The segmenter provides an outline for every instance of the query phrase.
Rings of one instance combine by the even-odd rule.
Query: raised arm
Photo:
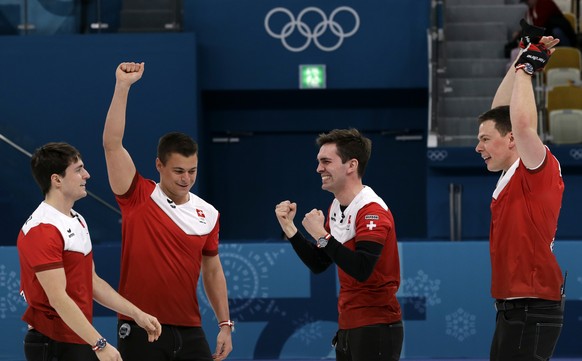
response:
[[[518,70],[515,74],[514,84],[512,92],[510,107],[510,116],[513,135],[517,149],[518,154],[525,166],[530,169],[537,168],[544,160],[546,153],[545,147],[538,134],[537,126],[538,122],[537,108],[533,89],[531,76],[524,71]]]
[[[515,60],[509,68],[497,90],[492,103],[491,109],[501,106],[505,106],[510,104],[511,99],[513,90],[513,86],[515,77],[515,63],[521,54],[521,49],[519,54]]]
[[[136,171],[135,166],[128,151],[124,148],[122,142],[125,128],[126,118],[126,109],[130,87],[142,77],[145,67],[144,63],[122,63],[117,67],[116,74],[116,82],[113,96],[106,119],[103,134],[103,145],[105,153],[109,182],[113,193],[119,195],[124,194],[128,191]]]
[[[557,43],[552,37],[545,37],[537,44],[529,44],[527,48],[522,51],[515,64],[513,80],[513,85],[510,102],[510,116],[512,127],[512,132],[519,157],[527,168],[532,169],[539,167],[544,160],[546,153],[546,149],[538,134],[538,113],[532,81],[533,74],[537,71],[542,71],[546,64],[553,50],[547,49],[546,43],[551,47]]]
[[[499,106],[503,106],[510,105],[512,97],[515,74],[515,64],[521,56],[525,48],[531,43],[535,44],[542,43],[549,49],[555,46],[560,41],[551,37],[542,37],[546,29],[528,24],[523,18],[520,23],[522,36],[519,43],[520,51],[516,58],[508,70],[499,87],[498,88],[493,100],[491,108],[495,108]]]

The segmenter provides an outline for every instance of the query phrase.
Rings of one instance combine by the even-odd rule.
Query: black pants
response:
[[[35,329],[31,329],[26,333],[24,341],[24,353],[27,361],[76,361],[80,360],[95,361],[99,360],[89,344],[79,344],[67,343],[55,341],[42,334]]]
[[[134,322],[121,320],[118,323],[118,349],[124,361],[168,361],[172,360],[189,361],[212,361],[212,357],[209,345],[206,339],[204,331],[201,327],[185,327],[166,325],[162,324],[162,333],[158,340],[150,343],[147,338],[147,332]]]
[[[563,325],[563,308],[560,302],[537,299],[518,299],[509,301],[498,301],[496,304],[498,308],[495,331],[491,347],[490,361],[506,361],[549,360],[553,353]]]
[[[393,324],[379,324],[344,330],[339,329],[332,343],[335,347],[336,355],[336,361],[396,361],[400,359],[403,340],[403,325],[401,321]]]

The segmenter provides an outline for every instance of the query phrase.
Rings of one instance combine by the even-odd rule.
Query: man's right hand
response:
[[[522,64],[528,63],[531,64],[534,72],[541,71],[546,65],[551,55],[552,51],[547,49],[543,43],[536,44],[529,44],[527,48],[523,51],[516,62],[515,67],[517,68],[521,68]]]
[[[297,204],[286,200],[276,205],[275,212],[277,218],[283,231],[289,239],[297,233],[297,229],[295,226],[293,221],[296,214],[297,208]]]
[[[105,155],[110,187],[114,194],[119,195],[125,194],[129,189],[136,173],[136,169],[129,153],[123,146],[123,139],[126,122],[126,115],[127,103],[131,86],[141,78],[144,72],[145,63],[124,62],[119,64],[115,71],[116,81],[112,98],[105,122],[103,133],[103,146]]]
[[[118,67],[116,71],[116,78],[118,82],[123,83],[127,85],[131,85],[136,82],[142,77],[145,67],[145,63],[124,62],[126,63],[121,63]]]

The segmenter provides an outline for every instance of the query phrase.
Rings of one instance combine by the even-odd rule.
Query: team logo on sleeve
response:
[[[370,221],[366,226],[371,232],[376,226],[377,228],[377,223],[376,225],[373,221]]]

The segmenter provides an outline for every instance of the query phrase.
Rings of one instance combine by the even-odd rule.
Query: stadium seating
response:
[[[573,144],[582,143],[582,110],[574,109],[567,109],[563,110],[555,110],[550,112],[549,117],[549,129],[551,137],[551,142],[555,144]]]
[[[548,89],[552,88],[556,86],[565,85],[572,85],[579,84],[581,80],[581,71],[576,68],[562,67],[564,68],[553,68],[548,70],[545,75],[546,77],[546,84],[545,84]]]

